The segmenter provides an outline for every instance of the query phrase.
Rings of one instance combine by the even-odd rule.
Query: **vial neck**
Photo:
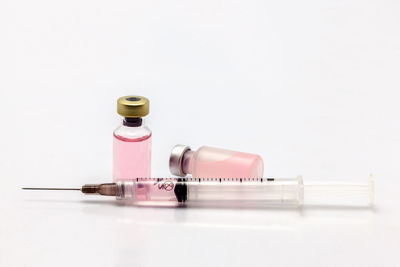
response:
[[[182,171],[186,174],[192,174],[193,170],[193,158],[194,152],[191,150],[189,150],[184,153],[182,161]]]
[[[131,118],[125,117],[123,121],[123,125],[129,127],[138,127],[142,126],[143,122],[143,119],[139,117],[140,118]]]

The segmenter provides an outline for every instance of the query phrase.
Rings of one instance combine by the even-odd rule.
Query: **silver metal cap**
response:
[[[170,172],[174,175],[182,177],[186,177],[186,173],[184,172],[182,167],[183,157],[186,152],[191,150],[192,149],[188,146],[184,145],[175,145],[172,150],[170,156],[169,162],[169,166]]]

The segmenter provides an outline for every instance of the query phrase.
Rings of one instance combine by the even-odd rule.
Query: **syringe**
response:
[[[108,196],[115,196],[117,200],[131,203],[135,205],[166,206],[189,206],[205,207],[222,206],[245,207],[280,206],[301,206],[305,204],[330,204],[335,205],[339,204],[371,206],[374,200],[374,185],[372,175],[369,183],[361,184],[303,184],[303,179],[299,176],[295,178],[139,178],[131,180],[118,181],[114,183],[94,184],[86,184],[79,188],[22,188],[28,190],[76,190],[86,194],[96,194]]]

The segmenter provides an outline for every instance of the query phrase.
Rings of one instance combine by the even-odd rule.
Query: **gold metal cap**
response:
[[[122,116],[132,118],[144,117],[144,116],[148,115],[149,111],[149,101],[146,97],[129,95],[131,96],[124,96],[119,98],[117,102],[117,112]]]

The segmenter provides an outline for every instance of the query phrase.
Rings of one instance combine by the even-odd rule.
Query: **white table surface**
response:
[[[109,201],[101,200],[94,197],[85,197],[71,193],[64,196],[51,192],[45,196],[14,191],[16,195],[2,202],[2,226],[1,230],[2,242],[2,266],[82,266],[86,265],[93,266],[193,266],[216,265],[244,266],[248,265],[261,266],[272,264],[276,266],[298,265],[353,266],[397,266],[395,257],[398,248],[399,232],[398,204],[399,199],[394,190],[384,190],[378,186],[378,204],[373,210],[352,208],[311,208],[283,210],[271,209],[260,210],[141,208],[118,206]]]
[[[246,1],[232,3],[228,1],[72,1],[65,2],[16,0],[1,4],[0,81],[0,266],[317,266],[399,266],[400,222],[400,141],[399,106],[400,40],[399,3],[394,1]],[[292,177],[301,174],[305,181],[342,181],[367,182],[370,173],[374,173],[376,185],[376,202],[373,208],[312,206],[301,209],[255,209],[251,210],[211,209],[136,208],[115,205],[110,199],[70,192],[27,192],[19,189],[24,186],[79,186],[83,183],[111,182],[112,156],[112,132],[121,119],[116,113],[115,102],[118,97],[127,94],[145,95],[151,100],[151,112],[147,121],[153,132],[152,174],[157,177],[169,176],[168,159],[170,149],[177,143],[190,145],[196,150],[201,144],[261,154],[265,161],[265,177]]]

